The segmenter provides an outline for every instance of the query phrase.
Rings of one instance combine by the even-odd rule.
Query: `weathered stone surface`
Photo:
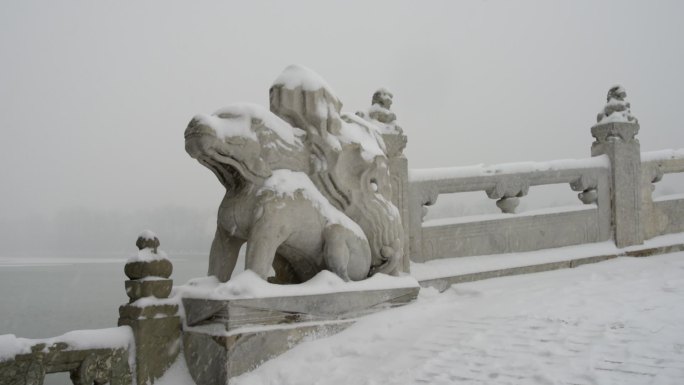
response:
[[[142,252],[151,251],[152,255],[145,253],[138,255],[151,260],[137,260],[127,263],[125,268],[127,275],[141,278],[125,281],[126,292],[130,299],[130,303],[120,306],[118,326],[129,325],[133,332],[136,352],[135,361],[135,376],[137,384],[152,384],[156,380],[161,377],[176,359],[180,350],[181,322],[178,314],[178,305],[163,300],[168,298],[174,282],[170,279],[159,279],[155,274],[171,275],[172,265],[165,257],[164,253],[156,249],[159,245],[159,239],[151,231],[147,230],[142,233],[137,243]],[[134,301],[145,297],[144,306],[137,305]]]
[[[376,108],[372,108],[369,112],[369,116],[370,118],[386,124],[393,123],[396,119],[396,115],[391,110],[391,106],[393,103],[393,94],[389,91],[387,89],[381,88],[374,93],[372,99],[372,105]]]
[[[643,240],[643,231],[640,218],[641,210],[641,169],[640,144],[635,137],[639,130],[639,125],[635,123],[614,122],[600,124],[592,127],[591,131],[596,140],[592,145],[591,154],[594,156],[606,154],[611,162],[611,190],[612,214],[614,230],[614,237],[617,247],[623,247],[641,244]]]
[[[610,172],[605,161],[590,160],[591,168],[582,159],[574,168],[570,163],[560,170],[523,171],[504,174],[491,173],[453,178],[426,178],[409,182],[410,241],[411,259],[417,263],[439,258],[469,256],[528,251],[608,240],[611,236]],[[510,200],[525,195],[531,186],[554,184],[567,183],[575,191],[596,191],[596,206],[556,212],[529,213],[476,220],[444,219],[424,222],[422,218],[424,206],[434,204],[440,195],[458,192],[485,191],[490,198]]]
[[[504,197],[496,201],[496,204],[499,209],[504,213],[511,213],[509,214],[515,213],[515,210],[519,204],[519,198],[515,197]]]
[[[192,378],[197,385],[227,385],[230,377],[228,373],[228,362],[229,358],[226,340],[227,338],[216,337],[205,333],[198,333],[190,331],[184,331],[183,336],[183,350],[185,360]]]
[[[654,203],[654,207],[657,217],[659,220],[658,226],[656,229],[657,235],[677,233],[684,232],[684,199],[672,199],[668,200],[661,200]]]
[[[89,349],[75,350],[65,343],[57,343],[48,347],[43,344],[39,344],[33,347],[31,353],[17,355],[11,360],[0,362],[0,384],[7,385],[42,385],[46,374],[61,372],[70,372],[70,376],[74,385],[89,385],[94,384],[129,385],[133,382],[128,361],[128,351],[122,348],[112,349]]]
[[[123,318],[132,320],[142,318],[158,318],[166,316],[175,316],[178,312],[178,305],[174,304],[164,304],[150,305],[141,307],[133,304],[126,304],[119,307],[119,312],[120,318]]]
[[[652,195],[655,185],[670,174],[684,172],[684,158],[671,156],[666,156],[648,160],[642,163],[642,176],[641,183],[642,197],[641,206],[642,210],[640,218],[641,219],[645,240],[659,235],[682,232],[684,232],[684,199],[679,195],[661,197],[656,199]]]
[[[154,381],[162,376],[175,360],[179,353],[180,349],[181,326],[180,317],[176,316],[171,317],[142,319],[137,319],[119,318],[119,326],[126,325],[131,327],[135,338],[136,356],[136,378],[137,384],[143,384],[154,383]]]
[[[409,203],[408,190],[409,186],[408,179],[408,160],[400,151],[395,155],[390,157],[389,161],[390,177],[392,188],[392,201],[399,210],[402,221],[402,225],[404,234],[409,234]],[[404,236],[404,244],[403,248],[405,251],[401,265],[401,271],[405,273],[410,273],[410,261],[409,240],[409,236]],[[393,141],[386,138],[390,137],[397,138],[397,135],[391,134],[386,134],[382,136],[387,144]],[[390,143],[387,147],[390,148]]]
[[[136,246],[141,250],[146,248],[150,248],[153,253],[157,254],[157,249],[160,245],[158,237],[152,231],[146,230],[141,233],[136,241]]]
[[[0,382],[4,385],[42,385],[46,374],[45,368],[38,357],[34,359],[29,356],[24,356],[16,359],[2,362],[0,362]]]
[[[578,198],[585,204],[591,204],[595,203],[598,199],[598,193],[596,189],[595,188],[591,188],[583,191],[578,194]]]
[[[173,271],[172,263],[166,259],[156,259],[158,260],[146,261],[138,261],[128,262],[125,266],[124,272],[129,279],[138,279],[152,276],[154,277],[169,278]]]
[[[607,102],[605,106],[597,116],[597,123],[608,123],[612,121],[622,121],[630,123],[638,123],[638,121],[631,113],[630,107],[631,107],[630,103],[625,100],[627,95],[625,89],[621,86],[617,85],[610,88],[607,94]]]
[[[420,254],[425,261],[433,259],[529,251],[602,241],[607,239],[608,235],[602,239],[599,224],[601,214],[598,208],[588,208],[565,212],[533,215],[512,215],[505,218],[480,221],[433,225],[428,223],[422,229],[421,249]]]
[[[563,261],[515,267],[479,272],[424,280],[420,281],[421,287],[432,287],[442,292],[449,288],[453,284],[463,283],[501,277],[535,273],[575,267],[587,264],[600,262],[611,259],[617,258],[617,255],[601,255],[603,256],[586,257]]]
[[[527,195],[530,186],[529,181],[523,178],[513,176],[511,177],[501,178],[495,185],[485,191],[488,197],[492,199],[496,199],[496,206],[504,213],[515,213],[515,210],[519,204],[519,198]]]
[[[396,123],[396,115],[390,110],[393,102],[393,94],[385,89],[380,89],[373,94],[371,107],[367,114],[357,114],[380,128],[389,160],[390,184],[392,188],[391,195],[391,201],[398,208],[401,218],[404,235],[403,240],[404,255],[400,264],[400,271],[407,273],[410,271],[409,230],[408,171],[408,162],[403,152],[407,144],[407,137]]]
[[[630,247],[627,251],[621,251],[614,254],[608,254],[583,257],[577,257],[562,261],[535,264],[462,274],[426,279],[420,281],[421,287],[432,287],[440,291],[444,291],[454,284],[470,282],[501,277],[534,273],[569,268],[573,268],[587,264],[597,263],[621,257],[646,257],[677,252],[684,251],[684,243],[675,243],[660,246],[648,247],[643,245]]]
[[[129,280],[125,281],[125,285],[126,293],[130,300],[132,302],[143,297],[153,296],[157,298],[168,298],[173,286],[173,281],[169,279],[161,279],[157,280]]]
[[[662,254],[666,254],[684,251],[684,244],[675,244],[653,247],[644,247],[638,248],[631,250],[626,251],[624,255],[631,257],[645,257],[657,255]]]
[[[404,230],[399,212],[393,202],[388,160],[383,141],[375,127],[354,116],[340,113],[342,104],[318,75],[300,67],[287,68],[270,90],[270,112],[255,106],[238,105],[223,109],[212,116],[197,115],[185,130],[186,152],[213,171],[227,190],[219,211],[218,226],[210,254],[209,273],[224,281],[229,279],[234,268],[241,245],[247,242],[246,267],[266,279],[272,266],[276,272],[275,282],[304,282],[325,268],[348,280],[361,280],[376,272],[398,274],[404,252]],[[293,186],[287,191],[281,190],[286,185]]]
[[[418,285],[391,289],[350,292],[341,292],[300,296],[222,300],[195,298],[183,298],[188,328],[183,334],[184,353],[191,374],[198,385],[227,384],[229,378],[255,368],[266,360],[284,352],[306,338],[320,338],[337,332],[352,324],[354,319],[360,316],[409,303],[416,299],[419,289]]]
[[[265,361],[281,354],[309,338],[322,338],[339,332],[351,325],[354,321],[340,321],[292,327],[284,327],[279,329],[267,328],[241,333],[219,336],[193,331],[183,332],[184,355],[191,375],[197,385],[227,385],[230,378],[241,374],[255,368]]]
[[[389,134],[394,136],[393,144],[386,149],[389,156],[396,156],[400,154],[406,145],[406,137],[403,133],[403,129],[396,124],[396,114],[390,109],[393,102],[393,94],[386,89],[382,88],[376,91],[372,96],[371,105],[367,112],[357,112],[356,115],[364,119],[378,127],[382,135]]]
[[[641,155],[639,142],[636,138],[640,128],[636,119],[631,115],[630,104],[625,101],[626,93],[622,87],[616,86],[608,90],[607,105],[597,118],[598,123],[591,128],[591,133],[595,140],[592,144],[591,156],[607,155],[611,163],[611,190],[612,220],[614,228],[614,237],[617,247],[623,247],[642,244],[643,240],[643,230],[641,222],[642,188]]]
[[[641,160],[640,145],[636,136],[640,129],[637,120],[631,113],[624,88],[616,86],[609,91],[607,104],[597,118],[598,123],[590,129],[595,140],[592,144],[591,153],[593,157],[599,156],[596,167],[582,167],[571,171],[564,162],[558,170],[536,170],[529,172],[504,173],[509,175],[467,175],[470,171],[454,177],[424,178],[411,182],[409,188],[409,242],[412,260],[420,262],[436,258],[512,252],[532,250],[613,239],[619,248],[642,244],[643,240],[659,235],[684,231],[684,200],[679,197],[659,198],[654,200],[651,194],[653,187],[667,173],[684,172],[684,159],[679,150],[659,151],[649,154],[645,162]],[[598,206],[594,219],[586,211],[547,213],[541,218],[545,223],[535,223],[529,218],[505,218],[467,222],[441,220],[423,224],[425,206],[434,204],[440,194],[485,190],[492,199],[501,199],[496,203],[505,212],[512,212],[514,200],[530,186],[568,182],[584,204]],[[573,179],[565,178],[574,173]]]
[[[389,308],[406,304],[415,300],[420,287],[403,288],[353,292],[342,292],[302,296],[220,300],[193,298],[184,298],[183,302],[186,314],[186,322],[190,327],[207,323],[222,323],[227,331],[249,325],[265,325],[285,323],[343,319],[352,318]]]

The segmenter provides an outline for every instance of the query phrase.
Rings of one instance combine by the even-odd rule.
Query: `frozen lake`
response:
[[[116,326],[118,318],[118,307],[128,301],[124,287],[125,277],[124,273],[125,257],[79,258],[50,257],[40,258],[24,258],[0,257],[0,330],[0,334],[14,334],[21,337],[32,338],[41,338],[57,336],[70,330],[104,328]],[[172,276],[176,285],[184,283],[189,279],[206,275],[208,260],[206,255],[192,255],[174,256],[169,253],[174,269]]]

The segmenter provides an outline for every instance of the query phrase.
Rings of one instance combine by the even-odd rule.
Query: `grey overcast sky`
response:
[[[410,139],[407,151],[410,167],[431,167],[588,157],[592,139],[589,132],[609,87],[618,82],[626,88],[634,115],[640,119],[642,151],[684,147],[683,115],[684,65],[684,1],[496,1],[492,0],[434,1],[70,1],[3,0],[0,7],[0,212],[5,220],[53,214],[68,207],[114,210],[131,210],[169,205],[204,209],[216,207],[223,191],[213,175],[184,153],[183,129],[194,114],[211,112],[227,104],[244,101],[267,105],[270,82],[290,63],[312,67],[328,81],[350,112],[369,107],[372,91],[382,86],[394,91],[397,118]]]

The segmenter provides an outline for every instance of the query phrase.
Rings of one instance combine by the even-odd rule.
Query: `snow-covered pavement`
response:
[[[684,384],[684,252],[646,258],[622,258],[577,268],[456,285],[444,293],[423,289],[417,303],[366,317],[341,334],[302,344],[251,372],[233,379],[231,383],[237,385],[260,384],[294,384],[544,384]]]

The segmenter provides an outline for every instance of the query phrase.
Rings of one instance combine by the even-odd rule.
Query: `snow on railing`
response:
[[[47,353],[49,347],[61,343],[67,345],[62,351],[83,350],[90,349],[123,348],[127,349],[133,344],[133,336],[130,327],[117,327],[113,328],[86,330],[79,330],[71,331],[59,336],[45,339],[33,339],[17,337],[12,334],[0,335],[0,362],[10,359],[17,355],[31,353],[34,346],[43,345],[41,352]]]
[[[669,149],[665,150],[646,152],[641,153],[642,171],[653,184],[660,182],[665,174],[680,173],[684,172],[684,149]]]
[[[667,150],[662,150],[647,152],[641,152],[641,158],[642,162],[662,161],[669,160],[684,160],[684,149],[665,149]]]
[[[483,164],[469,166],[421,169],[409,169],[409,181],[414,182],[433,181],[449,179],[477,177],[481,176],[504,175],[550,171],[598,168],[610,168],[610,163],[607,156],[603,155],[595,157],[583,159],[571,159],[555,160],[544,162],[525,162],[509,163],[487,166]]]
[[[644,178],[651,183],[650,190],[646,189],[645,193],[650,195],[643,202],[641,215],[643,219],[645,235],[646,239],[660,235],[684,231],[684,223],[681,219],[684,214],[684,194],[670,194],[662,196],[654,196],[651,191],[655,191],[656,184],[662,181],[666,174],[684,173],[684,149],[668,149],[657,151],[645,152],[641,153],[641,170]]]
[[[482,165],[458,167],[409,170],[409,226],[411,255],[414,260],[421,261],[450,256],[464,256],[524,251],[608,240],[611,235],[610,184],[611,161],[606,154],[589,158],[555,160],[544,162],[529,162],[511,163],[488,166]],[[523,215],[491,215],[445,218],[423,222],[428,206],[433,205],[441,194],[482,191],[494,201],[503,214],[513,214],[521,199],[527,195],[530,187],[567,183],[572,190],[578,192],[578,198],[586,206],[537,210]]]
[[[129,385],[133,382],[131,370],[134,362],[134,337],[130,327],[124,326],[115,328],[72,331],[57,337],[42,339],[19,338],[11,334],[0,335],[0,383],[19,384],[30,378],[42,384],[45,374],[69,371],[74,384],[110,383],[114,385]]]
[[[645,152],[641,153],[642,167],[642,171],[648,175],[652,183],[657,183],[662,180],[664,174],[679,173],[684,172],[684,149],[668,149],[659,151]]]

